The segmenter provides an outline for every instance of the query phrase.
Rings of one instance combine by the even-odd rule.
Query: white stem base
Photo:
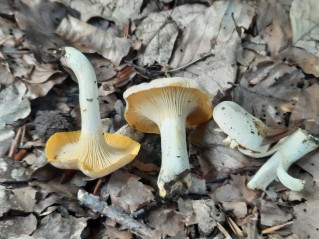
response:
[[[159,124],[161,135],[162,159],[162,163],[160,172],[157,183],[160,191],[160,196],[165,197],[169,193],[166,187],[169,183],[172,186],[170,191],[179,190],[176,188],[185,187],[189,188],[191,184],[191,178],[186,175],[183,177],[182,173],[186,172],[189,168],[189,162],[188,157],[186,140],[185,123],[185,118],[176,116],[176,118],[171,118],[165,119]],[[182,176],[179,181],[178,176]]]

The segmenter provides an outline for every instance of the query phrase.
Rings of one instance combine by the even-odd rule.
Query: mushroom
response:
[[[228,101],[224,101],[215,106],[213,112],[213,117],[215,121],[219,127],[228,137],[223,141],[227,144],[232,148],[237,147],[240,152],[246,155],[257,158],[264,157],[274,153],[279,148],[279,144],[271,148],[270,149],[270,144],[264,145],[263,143],[267,134],[271,130],[262,121],[252,115],[240,106],[234,102]]]
[[[126,102],[125,118],[132,127],[143,132],[161,134],[162,163],[157,183],[161,197],[169,197],[186,190],[191,186],[191,178],[188,172],[189,168],[185,126],[196,125],[206,121],[210,119],[212,115],[211,103],[208,94],[204,88],[195,80],[177,77],[171,78],[163,78],[154,80],[149,83],[143,83],[139,85],[133,86],[126,90],[123,95]]]
[[[251,189],[260,189],[264,190],[272,181],[278,177],[281,183],[291,190],[296,191],[301,191],[304,187],[304,181],[299,179],[294,178],[287,173],[288,168],[295,162],[308,153],[314,150],[319,147],[319,139],[313,136],[305,130],[298,128],[295,132],[281,140],[281,144],[279,148],[275,153],[258,171],[253,177],[247,185]]]
[[[236,103],[229,101],[224,101],[215,106],[213,113],[214,119],[218,125],[228,136],[225,141],[233,147],[237,147],[239,151],[246,155],[257,158],[273,155],[259,170],[247,185],[251,189],[265,189],[272,181],[278,177],[283,184],[290,189],[295,191],[299,191],[303,189],[304,183],[302,180],[296,179],[288,175],[287,171],[290,165],[302,157],[309,152],[315,149],[319,146],[319,139],[314,137],[306,131],[299,128],[291,134],[281,139],[272,147],[269,145],[263,145],[265,138],[271,129],[257,118],[253,116]]]
[[[60,60],[63,66],[70,68],[75,75],[78,81],[80,94],[79,99],[81,111],[81,131],[65,132],[60,132],[51,136],[47,142],[46,147],[46,156],[49,162],[56,167],[64,169],[80,169],[83,173],[92,178],[102,177],[110,173],[127,164],[133,160],[139,151],[140,144],[125,136],[118,134],[113,134],[103,133],[98,102],[98,93],[97,82],[94,70],[87,58],[79,51],[71,47],[66,47],[62,49],[64,53]]]

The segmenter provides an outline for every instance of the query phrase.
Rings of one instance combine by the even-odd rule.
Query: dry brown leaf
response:
[[[275,225],[284,223],[292,219],[292,215],[290,213],[286,212],[279,208],[277,204],[273,202],[269,201],[262,200],[261,203],[260,216],[261,214],[261,224],[267,226],[273,226]]]
[[[302,121],[302,124],[306,127],[304,128],[312,134],[317,135],[319,134],[319,107],[318,109],[319,101],[319,86],[318,84],[314,84],[308,88],[302,91],[302,92],[298,100],[291,113],[290,121],[293,122],[297,122],[295,123]]]
[[[252,202],[255,197],[257,194],[257,192],[252,190],[249,190],[246,185],[246,180],[244,176],[238,175],[232,175],[234,174],[230,175],[232,180],[231,183],[233,185],[238,189],[243,197],[243,199],[247,202]]]
[[[206,200],[202,199],[203,200],[193,200],[192,202],[192,206],[194,210],[194,214],[195,214],[199,229],[206,235],[210,234],[215,228],[216,227],[218,222],[220,223],[224,221],[225,219],[225,215],[216,208],[214,201],[210,199]]]
[[[107,226],[103,235],[101,238],[102,239],[114,239],[112,238],[121,239],[131,239],[133,237],[132,233],[126,230],[120,230],[116,228],[108,226]]]
[[[256,11],[257,29],[260,34],[265,40],[268,46],[268,50],[273,57],[275,55],[288,44],[292,37],[289,16],[284,2],[279,2],[274,0],[266,1],[262,0],[257,2]]]
[[[227,212],[231,212],[238,218],[244,218],[247,214],[247,204],[244,202],[240,202],[235,201],[231,202],[223,202],[222,205],[225,211]]]
[[[304,72],[308,74],[312,74],[317,77],[319,76],[319,57],[316,56],[303,49],[295,47],[289,47],[280,53],[279,57],[282,59],[286,59],[292,64],[299,65],[297,66],[301,67]]]
[[[310,153],[303,158],[301,160],[297,161],[297,165],[301,167],[304,170],[313,176],[313,181],[315,181],[319,186],[319,173],[318,175],[319,169],[319,161],[318,163],[319,151],[317,150]]]
[[[167,64],[171,56],[178,33],[178,29],[176,23],[168,20],[171,12],[165,11],[157,13],[150,13],[138,26],[136,31],[136,35],[138,39],[142,40],[143,44],[145,48],[144,52],[139,56],[139,64],[143,66],[150,65],[154,64],[156,62],[162,65]]]
[[[226,185],[220,187],[215,190],[213,196],[220,202],[225,202],[236,201],[241,200],[240,192],[239,189],[230,184],[226,184]]]
[[[12,160],[12,159],[0,157],[0,183],[5,182],[21,182],[30,180],[33,170],[24,166],[22,162]]]
[[[231,86],[226,82],[234,82],[236,77],[237,65],[237,57],[241,52],[241,47],[240,45],[241,39],[236,30],[236,26],[232,17],[233,16],[237,25],[248,29],[252,19],[254,11],[252,7],[247,4],[236,1],[216,1],[210,7],[205,10],[203,14],[199,14],[196,18],[183,29],[183,35],[170,62],[170,67],[173,69],[178,67],[182,67],[191,62],[198,59],[204,55],[210,53],[213,55],[201,61],[189,66],[179,73],[174,74],[174,76],[182,76],[197,79],[207,90],[213,96],[220,90],[224,91]]]
[[[212,120],[204,124],[200,125],[194,130],[190,133],[189,139],[190,143],[196,146],[199,156],[201,168],[202,173],[205,175],[210,172],[218,172],[216,173],[228,172],[235,169],[252,166],[256,166],[261,164],[261,162],[257,160],[252,160],[242,154],[237,150],[232,149],[228,146],[224,145],[222,141],[227,137],[224,133],[216,130],[218,127],[216,123]]]
[[[319,218],[318,220],[319,210],[318,205],[319,201],[317,200],[313,200],[315,201],[311,201],[300,204],[294,207],[294,213],[296,218],[293,225],[292,231],[300,238],[316,238],[318,237],[319,225]]]
[[[81,51],[89,53],[96,52],[100,54],[104,57],[110,60],[114,65],[119,65],[123,57],[127,55],[130,47],[130,43],[128,39],[124,38],[119,38],[106,31],[88,24],[70,16],[63,19],[55,32],[70,42],[75,46]]]
[[[5,238],[15,237],[18,237],[23,234],[30,235],[33,233],[37,226],[37,221],[36,217],[32,214],[27,215],[29,216],[24,216],[8,217],[0,221],[0,227],[1,235],[6,237]]]
[[[310,53],[319,57],[318,43],[319,37],[318,39],[319,27],[319,17],[317,13],[317,6],[318,2],[315,0],[294,0],[291,5],[290,13],[290,17],[292,29],[293,37],[293,44],[294,46],[302,48],[306,50]]]
[[[133,175],[119,171],[113,173],[109,181],[106,189],[110,196],[113,204],[122,208],[126,211],[131,213],[134,212],[141,207],[154,200],[154,196],[150,187],[144,185],[143,183],[139,182],[137,177]]]
[[[273,128],[284,128],[287,123],[287,117],[293,109],[296,102],[301,95],[302,87],[307,87],[307,82],[304,81],[304,74],[298,68],[281,63],[275,63],[271,60],[265,57],[263,61],[256,59],[256,64],[252,64],[249,70],[243,74],[240,80],[240,85],[234,89],[234,96],[233,100],[255,116],[265,122],[269,126]]]
[[[183,217],[182,217],[181,213],[177,212],[172,209],[166,209],[163,207],[160,208],[151,212],[147,218],[149,221],[149,225],[154,228],[158,232],[159,232],[164,236],[166,235],[173,236],[177,235],[178,232],[183,232],[184,230],[184,224],[182,221]]]
[[[36,196],[37,190],[31,187],[24,187],[22,188],[12,189],[13,196],[11,200],[12,205],[12,209],[18,210],[24,212],[32,212],[34,209],[36,202]]]
[[[32,235],[32,236],[39,237],[43,237],[47,239],[66,238],[81,238],[81,234],[84,228],[86,227],[87,223],[87,218],[81,217],[83,218],[77,218],[70,215],[66,217],[62,217],[61,215],[55,212],[47,216],[42,219],[40,224],[37,229],[36,229]]]
[[[89,1],[75,0],[71,1],[67,0],[62,0],[63,3],[76,10],[80,12],[82,21],[87,22],[90,18],[99,16],[111,21],[113,21],[118,25],[122,26],[130,21],[128,20],[133,20],[142,16],[140,13],[143,2],[142,0],[137,0],[131,1],[121,0],[117,1],[109,0],[97,0]]]

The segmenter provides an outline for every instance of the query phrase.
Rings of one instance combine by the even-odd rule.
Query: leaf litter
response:
[[[198,80],[209,92],[214,104],[222,100],[233,100],[274,129],[290,129],[301,126],[318,137],[318,27],[317,6],[315,0],[249,1],[199,1],[195,3],[174,1],[95,1],[29,1],[22,0],[14,2],[6,1],[0,6],[1,17],[0,42],[1,48],[0,87],[0,183],[0,228],[7,238],[174,238],[316,238],[319,228],[316,210],[318,198],[318,150],[307,155],[289,169],[293,175],[306,180],[305,191],[293,193],[278,182],[273,182],[265,191],[249,190],[246,185],[250,178],[267,159],[253,159],[243,155],[237,150],[224,145],[225,134],[219,131],[213,120],[187,131],[190,154],[191,171],[194,185],[187,194],[176,200],[164,201],[158,197],[156,181],[160,166],[160,156],[159,137],[133,131],[127,126],[123,116],[124,107],[122,93],[127,87],[162,76],[184,76]],[[56,169],[46,163],[43,146],[50,135],[63,130],[75,130],[79,128],[78,92],[76,82],[69,80],[68,73],[62,69],[51,54],[50,49],[59,47],[71,44],[87,54],[97,73],[100,90],[101,115],[106,123],[105,130],[111,132],[117,131],[137,139],[142,145],[141,154],[130,164],[101,180],[91,180],[79,172]],[[20,230],[11,230],[13,224]]]

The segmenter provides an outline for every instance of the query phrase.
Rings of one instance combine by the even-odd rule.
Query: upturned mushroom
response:
[[[186,191],[191,185],[191,178],[189,174],[189,163],[187,150],[185,126],[196,125],[206,121],[210,119],[212,115],[211,103],[207,92],[196,80],[174,77],[172,78],[163,78],[154,80],[149,83],[144,83],[131,87],[124,92],[124,98],[126,102],[125,118],[132,127],[143,132],[161,134],[162,163],[157,183],[159,190],[159,194],[163,197],[170,197],[176,194]]]
[[[251,189],[260,189],[264,190],[273,180],[277,178],[288,188],[295,191],[299,191],[303,189],[304,185],[304,181],[291,177],[287,172],[288,168],[295,162],[311,151],[319,147],[319,140],[306,131],[299,128],[291,134],[281,139],[272,147],[269,145],[263,145],[265,138],[271,129],[257,118],[253,116],[236,103],[229,101],[224,101],[215,106],[213,113],[214,119],[222,131],[229,136],[224,140],[233,147],[237,147],[239,151],[246,155],[257,158],[273,155],[260,169],[247,185]]]
[[[125,136],[118,134],[113,134],[103,133],[98,102],[98,93],[97,82],[94,70],[87,58],[79,51],[71,47],[66,47],[62,49],[64,53],[60,60],[63,66],[71,69],[77,78],[79,86],[79,98],[81,113],[81,131],[65,132],[56,133],[50,137],[46,145],[46,156],[49,162],[56,167],[64,169],[78,169],[91,178],[96,178],[104,176],[116,170],[132,161],[139,152],[140,144]]]
[[[214,120],[222,131],[228,136],[223,142],[227,144],[232,148],[237,147],[240,152],[246,155],[257,158],[264,157],[274,153],[278,148],[279,144],[274,147],[270,148],[270,144],[264,145],[263,143],[267,134],[271,130],[262,121],[252,115],[240,106],[234,102],[229,101],[225,101],[220,103],[215,106],[213,112],[213,116]]]

